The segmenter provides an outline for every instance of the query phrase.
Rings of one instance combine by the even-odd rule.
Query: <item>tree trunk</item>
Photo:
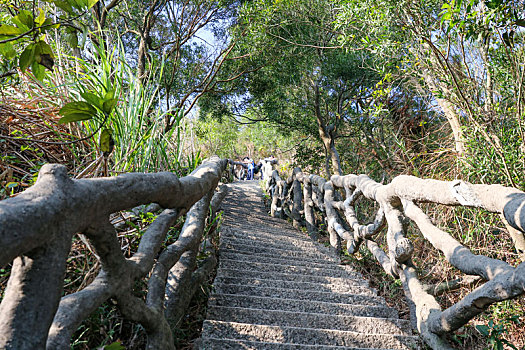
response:
[[[452,130],[453,135],[454,139],[456,152],[457,152],[459,157],[463,156],[465,152],[465,148],[464,141],[463,132],[461,129],[461,124],[459,118],[459,116],[455,110],[453,105],[450,101],[445,98],[441,98],[435,95],[434,91],[442,91],[445,95],[449,95],[450,91],[448,89],[444,84],[436,83],[430,75],[428,71],[424,71],[422,75],[427,85],[431,91],[438,104],[442,110]]]
[[[342,172],[340,164],[340,158],[335,146],[335,138],[336,130],[335,125],[330,125],[326,126],[325,122],[322,115],[320,105],[320,96],[319,89],[317,85],[315,85],[315,99],[314,103],[316,120],[317,120],[319,135],[323,144],[325,148],[327,160],[326,158],[326,169],[328,180],[333,172],[339,175],[342,175]],[[330,162],[332,166],[331,170],[329,166]]]

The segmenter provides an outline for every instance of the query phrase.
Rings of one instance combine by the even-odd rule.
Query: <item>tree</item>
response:
[[[250,2],[243,7],[236,26],[232,31],[233,38],[240,41],[234,55],[250,57],[240,63],[249,74],[247,79],[219,85],[220,89],[214,96],[210,95],[200,106],[219,117],[225,114],[232,116],[247,115],[248,110],[252,121],[269,121],[277,125],[289,127],[316,138],[322,143],[326,156],[326,172],[328,176],[334,173],[342,173],[339,153],[336,146],[336,139],[345,136],[340,133],[344,123],[350,119],[356,108],[358,100],[366,98],[368,88],[380,79],[363,64],[370,58],[359,53],[346,52],[336,44],[337,33],[332,26],[337,10],[333,2],[312,0],[270,3],[263,1]],[[229,69],[239,69],[239,62],[230,62]],[[242,101],[241,108],[237,107],[235,101]]]
[[[474,165],[479,162],[478,154],[487,152],[496,155],[499,172],[505,174],[505,182],[514,185],[520,171],[512,168],[518,164],[522,168],[521,162],[516,163],[509,159],[502,137],[511,128],[523,139],[520,113],[523,109],[521,91],[523,76],[518,73],[523,70],[516,65],[523,52],[523,42],[518,29],[524,22],[518,1],[446,1],[432,0],[421,2],[408,1],[370,0],[366,1],[345,1],[342,5],[337,28],[345,33],[339,38],[349,50],[368,50],[402,63],[393,73],[402,84],[424,94],[432,93],[434,104],[439,106],[449,125],[455,142],[455,150],[460,159]],[[349,28],[360,30],[360,35],[355,35]],[[471,142],[473,136],[475,140],[483,140],[482,148],[477,141]],[[473,157],[476,161],[470,162]]]

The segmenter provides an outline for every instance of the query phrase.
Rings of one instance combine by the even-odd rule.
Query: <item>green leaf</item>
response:
[[[88,9],[89,9],[95,5],[99,0],[88,0]]]
[[[520,19],[516,20],[515,24],[518,26],[525,27],[525,19]]]
[[[477,325],[476,328],[480,333],[486,336],[489,336],[490,332],[490,328],[488,326],[484,325]]]
[[[45,21],[45,13],[40,7],[39,9],[39,14],[35,20],[35,23],[38,25],[36,26],[41,26]]]
[[[61,0],[44,0],[44,1],[53,3],[53,4],[65,12],[69,14],[74,14],[74,12],[73,7],[67,2],[69,1]]]
[[[118,100],[119,99],[112,99],[104,101],[103,106],[103,110],[105,114],[110,114],[113,110]]]
[[[77,32],[75,29],[68,27],[66,30],[66,39],[72,48],[76,48],[79,46]]]
[[[105,350],[126,350],[124,346],[123,347],[119,341],[118,341],[116,342],[115,342],[105,346],[104,349]]]
[[[65,116],[59,119],[58,124],[62,124],[79,121],[92,119],[94,115],[80,112],[77,113],[72,113]]]
[[[60,24],[58,23],[53,23],[52,19],[47,17],[42,25],[44,26],[48,26],[49,29],[56,29],[60,27]]]
[[[13,36],[17,36],[22,34],[26,32],[21,28],[16,27],[11,25],[7,25],[5,24],[0,26],[0,35]]]
[[[46,54],[53,55],[53,53],[52,49],[49,44],[42,40],[41,40],[35,43],[35,55]]]
[[[38,81],[43,81],[43,80],[45,77],[45,67],[35,60],[31,65],[32,72],[36,79],[40,80]]]
[[[52,71],[53,69],[54,64],[54,60],[53,55],[47,54],[41,54],[39,57],[38,63],[46,68],[47,68]]]
[[[13,59],[16,55],[16,51],[15,51],[13,46],[11,43],[7,42],[8,43],[0,44],[0,54],[5,57],[6,60],[10,60]]]
[[[113,151],[114,145],[114,141],[112,137],[112,131],[108,129],[103,129],[100,136],[99,143],[100,145],[100,149],[106,157]]]
[[[33,22],[33,16],[31,11],[25,10],[20,10],[19,14],[12,19],[14,23],[18,25],[18,27],[25,26],[29,29],[33,27],[34,23]]]
[[[110,90],[105,94],[104,99],[105,100],[109,100],[114,99],[115,91],[116,90],[112,89]]]
[[[98,96],[93,93],[89,92],[85,92],[80,94],[88,103],[100,109],[101,110],[103,110],[103,106],[104,100],[102,99]]]
[[[22,53],[19,58],[19,66],[21,71],[23,72],[33,63],[35,59],[34,54],[34,44],[29,44]]]
[[[90,104],[86,102],[82,101],[74,101],[76,102],[72,102],[68,103],[61,108],[59,112],[60,115],[67,116],[73,114],[86,114],[91,116],[91,117],[95,115],[97,113],[95,108]]]
[[[78,9],[84,9],[88,4],[87,0],[67,0],[68,3],[72,6]]]
[[[34,49],[34,53],[35,61],[42,65],[50,70],[52,70],[54,63],[54,55],[51,47],[45,42],[41,40],[35,43]]]

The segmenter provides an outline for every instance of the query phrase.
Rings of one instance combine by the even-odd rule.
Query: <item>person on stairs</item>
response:
[[[248,169],[247,180],[252,180],[254,179],[254,175],[255,165],[254,161],[250,158],[248,161]]]

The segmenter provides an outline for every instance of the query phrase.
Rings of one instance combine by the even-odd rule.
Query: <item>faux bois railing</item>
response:
[[[376,182],[366,175],[332,176],[329,181],[319,176],[305,174],[297,167],[285,181],[280,178],[278,172],[274,170],[267,184],[267,189],[272,196],[271,216],[290,216],[295,226],[305,225],[310,236],[317,240],[317,226],[314,208],[321,212],[330,236],[330,244],[338,251],[341,247],[341,240],[345,241],[349,254],[357,252],[361,243],[366,246],[388,274],[401,280],[410,306],[413,320],[417,321],[417,327],[425,342],[434,349],[447,349],[451,347],[439,336],[458,329],[493,303],[514,298],[525,293],[525,241],[523,233],[525,229],[525,193],[519,190],[498,185],[477,185],[459,181],[442,181],[402,175],[395,178],[390,184],[384,185]],[[478,208],[500,214],[509,231],[522,262],[519,266],[513,267],[503,261],[474,254],[449,234],[434,225],[417,203],[432,203],[450,206],[462,206]],[[407,218],[415,223],[423,235],[434,247],[442,252],[448,262],[467,275],[466,280],[484,280],[484,283],[451,307],[442,310],[433,295],[439,293],[440,286],[432,290],[419,281],[411,258],[414,249],[409,239],[405,238]],[[356,214],[355,203],[361,195],[380,204],[373,222],[366,225],[359,223]],[[386,226],[387,252],[383,251],[373,239]]]
[[[68,178],[65,167],[58,165],[46,165],[42,167],[35,185],[17,196],[0,202],[0,268],[12,263],[11,273],[0,307],[0,349],[69,349],[71,337],[83,320],[110,298],[115,299],[124,317],[141,324],[147,332],[149,349],[174,349],[171,327],[176,326],[183,316],[185,309],[196,289],[208,276],[216,263],[212,242],[202,244],[205,221],[212,207],[212,216],[226,193],[226,187],[216,188],[229,161],[215,157],[206,161],[188,176],[180,178],[171,173],[141,174],[135,173],[109,178],[85,179],[76,180]],[[155,202],[164,209],[143,234],[136,253],[128,259],[124,256],[110,217],[112,213]],[[92,247],[101,264],[101,269],[94,281],[82,290],[62,297],[67,258],[72,244],[73,235],[78,233]],[[167,232],[182,214],[186,214],[186,220],[178,239],[174,243],[163,248]],[[133,295],[135,283],[149,276],[146,301]],[[199,251],[208,253],[208,257],[197,266],[196,257]]]

